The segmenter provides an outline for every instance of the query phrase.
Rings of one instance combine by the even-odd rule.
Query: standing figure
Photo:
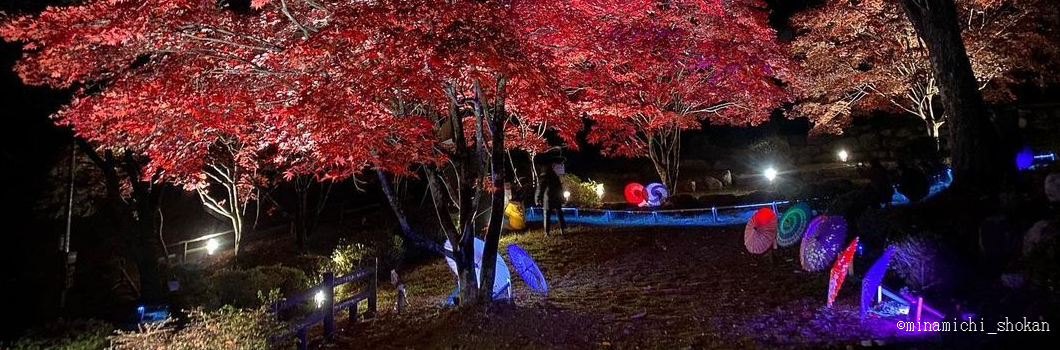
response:
[[[546,237],[550,233],[551,219],[551,215],[555,210],[560,227],[560,234],[563,234],[565,227],[565,222],[562,210],[563,200],[564,202],[562,184],[558,175],[562,168],[562,160],[557,160],[553,159],[545,164],[544,171],[539,177],[539,181],[535,198],[543,208],[544,229]]]
[[[873,202],[879,207],[890,207],[894,190],[888,170],[882,164],[878,159],[873,159],[870,163],[870,167],[865,171],[864,175],[868,177],[873,195]]]

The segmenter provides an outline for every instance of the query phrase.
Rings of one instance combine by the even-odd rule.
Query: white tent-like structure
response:
[[[511,286],[511,277],[509,269],[507,265],[501,256],[497,253],[496,258],[496,268],[493,289],[493,295],[494,299],[506,299],[510,298]],[[476,237],[474,242],[475,248],[475,269],[476,277],[481,285],[481,266],[483,259],[484,241]],[[450,253],[446,258],[447,263],[453,273],[458,276],[457,266],[455,261],[450,257],[452,252],[452,244],[447,240],[444,245],[444,249]]]

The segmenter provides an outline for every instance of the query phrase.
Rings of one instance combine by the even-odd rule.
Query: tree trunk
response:
[[[404,212],[398,198],[394,195],[393,190],[388,179],[381,169],[376,169],[375,171],[380,182],[380,185],[391,209],[399,223],[403,237],[427,249],[451,258],[452,256],[446,253],[444,249],[436,243],[426,239],[414,232],[408,222],[407,217]]]
[[[475,155],[470,149],[465,139],[462,118],[459,112],[459,103],[454,86],[447,86],[445,90],[450,100],[450,113],[452,132],[456,150],[453,158],[456,162],[460,177],[458,188],[460,241],[451,241],[456,258],[461,290],[462,305],[474,304],[477,297],[478,280],[474,267],[474,216],[477,211],[475,189],[478,178],[473,165],[476,160]]]
[[[952,186],[954,191],[969,193],[979,192],[989,194],[998,190],[1004,162],[999,147],[999,136],[988,116],[962,40],[954,0],[901,0],[901,4],[917,33],[929,49],[931,63],[939,85],[942,102],[951,123],[951,130],[954,179]]]
[[[504,197],[505,167],[504,129],[506,114],[504,107],[503,93],[505,85],[505,78],[500,78],[497,85],[496,98],[490,118],[492,137],[491,165],[490,169],[493,191],[491,195],[491,210],[487,230],[484,241],[483,257],[480,282],[482,287],[480,291],[480,300],[489,303],[493,298],[493,286],[495,282],[496,261],[495,257],[498,251],[499,239],[502,228]],[[481,90],[476,88],[476,94],[481,95]]]

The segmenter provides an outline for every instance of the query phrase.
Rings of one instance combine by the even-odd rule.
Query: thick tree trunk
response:
[[[942,102],[949,118],[952,142],[952,165],[954,173],[953,190],[965,193],[992,193],[997,191],[1004,165],[999,145],[999,136],[986,111],[962,38],[955,6],[953,0],[901,0],[901,4],[919,36],[926,44],[930,53],[930,60],[940,88]]]
[[[491,195],[491,208],[488,226],[484,241],[483,257],[480,282],[481,282],[480,299],[486,302],[492,301],[493,295],[493,286],[495,281],[496,261],[495,257],[498,251],[499,239],[502,228],[504,197],[505,165],[504,129],[506,116],[504,109],[503,93],[505,85],[505,79],[500,77],[496,91],[497,95],[490,118],[492,137],[491,165],[490,169],[493,191]],[[480,89],[476,89],[476,94],[482,95]]]
[[[460,240],[450,242],[454,247],[458,269],[458,277],[461,282],[461,299],[463,305],[475,304],[478,293],[478,277],[475,272],[474,251],[474,216],[477,211],[475,190],[478,177],[473,166],[476,160],[475,154],[470,150],[465,138],[462,120],[459,110],[459,103],[454,86],[449,86],[445,89],[450,101],[450,112],[452,132],[456,150],[453,158],[456,162],[460,178],[458,187]]]

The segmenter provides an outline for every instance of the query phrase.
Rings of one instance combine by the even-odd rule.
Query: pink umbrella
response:
[[[774,244],[778,229],[777,218],[772,209],[766,207],[760,209],[754,213],[748,222],[745,228],[745,246],[750,253],[757,254],[762,254],[769,250]]]
[[[827,306],[831,307],[839,291],[852,264],[853,256],[857,249],[858,239],[856,236],[844,251],[836,260],[830,272],[830,279],[829,284]]]
[[[810,272],[819,271],[825,268],[833,262],[840,250],[846,235],[846,222],[842,217],[821,215],[811,220],[807,227],[800,246],[800,261],[803,269]]]

